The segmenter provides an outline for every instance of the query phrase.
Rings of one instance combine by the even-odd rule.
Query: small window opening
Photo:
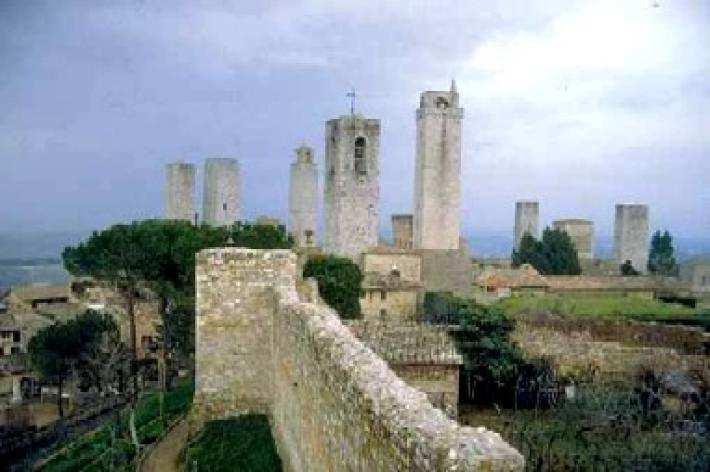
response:
[[[355,141],[354,154],[354,170],[357,175],[367,175],[366,162],[366,143],[365,138],[361,137],[357,137]]]
[[[313,230],[306,230],[304,231],[305,241],[306,243],[311,244],[313,239]]]
[[[387,292],[385,290],[381,290],[380,294],[381,298],[381,300],[386,300],[387,296]]]
[[[385,320],[387,313],[386,309],[381,309],[380,312],[380,316],[381,320]]]
[[[227,203],[223,203],[223,211],[226,211],[227,209]]]

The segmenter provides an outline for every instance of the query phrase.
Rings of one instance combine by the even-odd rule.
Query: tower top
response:
[[[297,162],[313,163],[313,149],[304,143],[299,146],[299,147],[295,149]]]
[[[455,79],[452,78],[450,90],[451,93],[457,93],[457,89]]]

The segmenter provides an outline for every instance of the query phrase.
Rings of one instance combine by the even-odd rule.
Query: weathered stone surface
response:
[[[502,471],[523,470],[523,457],[496,434],[483,428],[461,427],[432,405],[425,393],[409,386],[388,367],[387,363],[355,337],[330,308],[318,302],[307,284],[300,284],[303,301],[296,288],[296,255],[286,250],[267,251],[231,248],[204,250],[197,255],[197,324],[195,416],[216,418],[248,411],[265,413],[269,415],[279,451],[286,469],[298,471],[403,470],[425,471],[434,470],[479,470]]]
[[[459,108],[459,95],[453,82],[450,91],[429,91],[421,93],[420,106],[416,112],[417,134],[414,199],[415,207],[413,218],[413,244],[415,248],[446,250],[458,250],[460,233],[460,182],[461,160],[461,125],[463,117],[463,108]]]
[[[616,204],[614,232],[614,258],[619,266],[629,260],[636,271],[645,273],[647,269],[649,250],[649,212],[648,205],[642,204]]]
[[[203,197],[203,219],[206,224],[217,226],[229,226],[242,217],[241,188],[241,178],[239,165],[236,159],[230,158],[207,158],[205,162]]]
[[[194,221],[195,213],[194,205],[195,197],[195,177],[196,173],[194,164],[178,162],[165,165],[166,177],[166,184],[164,193],[165,203],[165,219]]]
[[[593,250],[593,241],[594,225],[592,221],[583,219],[562,219],[553,221],[552,225],[553,229],[566,232],[569,236],[577,249],[578,258],[581,260],[589,260],[594,257]]]
[[[302,146],[296,149],[296,161],[291,164],[290,170],[289,193],[289,230],[294,237],[297,247],[312,247],[316,245],[316,236],[318,201],[318,178],[317,167],[314,161],[313,149],[307,146]]]

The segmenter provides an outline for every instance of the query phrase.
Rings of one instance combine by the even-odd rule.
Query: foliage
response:
[[[547,228],[543,231],[542,239],[538,241],[528,233],[524,233],[518,248],[512,252],[512,263],[515,268],[527,263],[531,265],[544,275],[579,275],[581,271],[576,248],[568,234],[564,231]]]
[[[600,316],[620,316],[632,318],[642,318],[646,319],[665,318],[677,316],[691,316],[695,315],[695,310],[684,305],[665,303],[655,300],[640,297],[612,295],[569,295],[562,294],[558,295],[529,296],[511,297],[499,301],[496,305],[509,315],[527,314],[543,314],[547,313],[565,315]]]
[[[480,410],[470,413],[462,412],[463,423],[482,425],[497,431],[526,457],[526,470],[647,470],[651,471],[672,470],[705,471],[710,465],[710,443],[703,435],[684,432],[683,428],[690,422],[703,421],[703,414],[698,408],[686,414],[673,413],[664,409],[658,395],[657,380],[645,376],[632,388],[620,389],[601,384],[577,385],[575,397],[544,411],[536,410]]]
[[[246,415],[231,419],[208,422],[198,436],[187,448],[186,464],[189,471],[207,470],[214,472],[241,470],[257,472],[278,471],[282,470],[281,461],[277,454],[267,418],[259,415]]]
[[[476,305],[473,301],[456,297],[449,293],[428,292],[425,296],[424,311],[429,322],[459,325],[459,329],[451,332],[459,350],[464,358],[464,365],[460,381],[460,395],[462,401],[484,404],[497,403],[511,405],[519,402],[519,391],[531,389],[535,391],[544,386],[543,380],[550,376],[550,369],[544,360],[525,361],[519,349],[510,342],[509,336],[514,327],[513,323],[500,308]]]
[[[61,397],[63,384],[74,370],[81,370],[81,366],[90,366],[93,360],[100,356],[102,349],[107,345],[104,341],[110,339],[113,344],[117,344],[118,327],[109,315],[100,315],[91,311],[75,318],[40,329],[30,340],[28,344],[28,350],[30,361],[33,367],[45,379],[59,384],[58,404],[60,416],[63,416]]]
[[[332,256],[317,256],[308,260],[304,267],[303,274],[304,278],[314,277],[318,283],[319,293],[323,300],[335,310],[344,318],[352,318],[360,316],[361,310],[359,300],[362,294],[361,286],[363,278],[360,268],[349,259]]]
[[[165,318],[166,342],[183,355],[189,354],[194,346],[192,327],[194,318],[195,254],[205,248],[231,245],[254,248],[291,248],[294,242],[284,228],[271,225],[255,225],[239,222],[230,227],[195,226],[185,221],[155,220],[144,220],[125,224],[117,224],[99,232],[94,232],[91,237],[75,246],[65,248],[62,255],[66,270],[76,276],[91,276],[101,280],[124,282],[127,290],[133,290],[138,282],[148,283],[162,298],[171,315]]]
[[[650,273],[666,276],[675,276],[678,272],[678,268],[674,254],[674,249],[671,235],[668,231],[664,231],[662,235],[660,231],[656,231],[653,235],[649,252],[648,269]]]
[[[121,427],[108,423],[93,431],[83,435],[64,445],[63,449],[49,460],[40,470],[44,472],[58,472],[99,471],[109,470],[129,472],[134,470],[135,449],[127,435],[127,416],[124,412],[121,416]],[[154,440],[166,432],[164,424],[159,418],[158,399],[158,392],[150,392],[139,400],[136,409],[136,425],[141,442],[146,443]],[[184,380],[174,389],[167,392],[165,396],[165,412],[168,422],[187,413],[191,404],[194,387],[191,380]],[[117,431],[123,431],[124,435],[118,434]]]

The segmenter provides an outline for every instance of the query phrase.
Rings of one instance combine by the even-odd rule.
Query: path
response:
[[[171,430],[168,434],[155,448],[151,453],[141,468],[141,472],[178,472],[179,457],[182,450],[187,441],[189,427],[186,421],[183,420]]]

